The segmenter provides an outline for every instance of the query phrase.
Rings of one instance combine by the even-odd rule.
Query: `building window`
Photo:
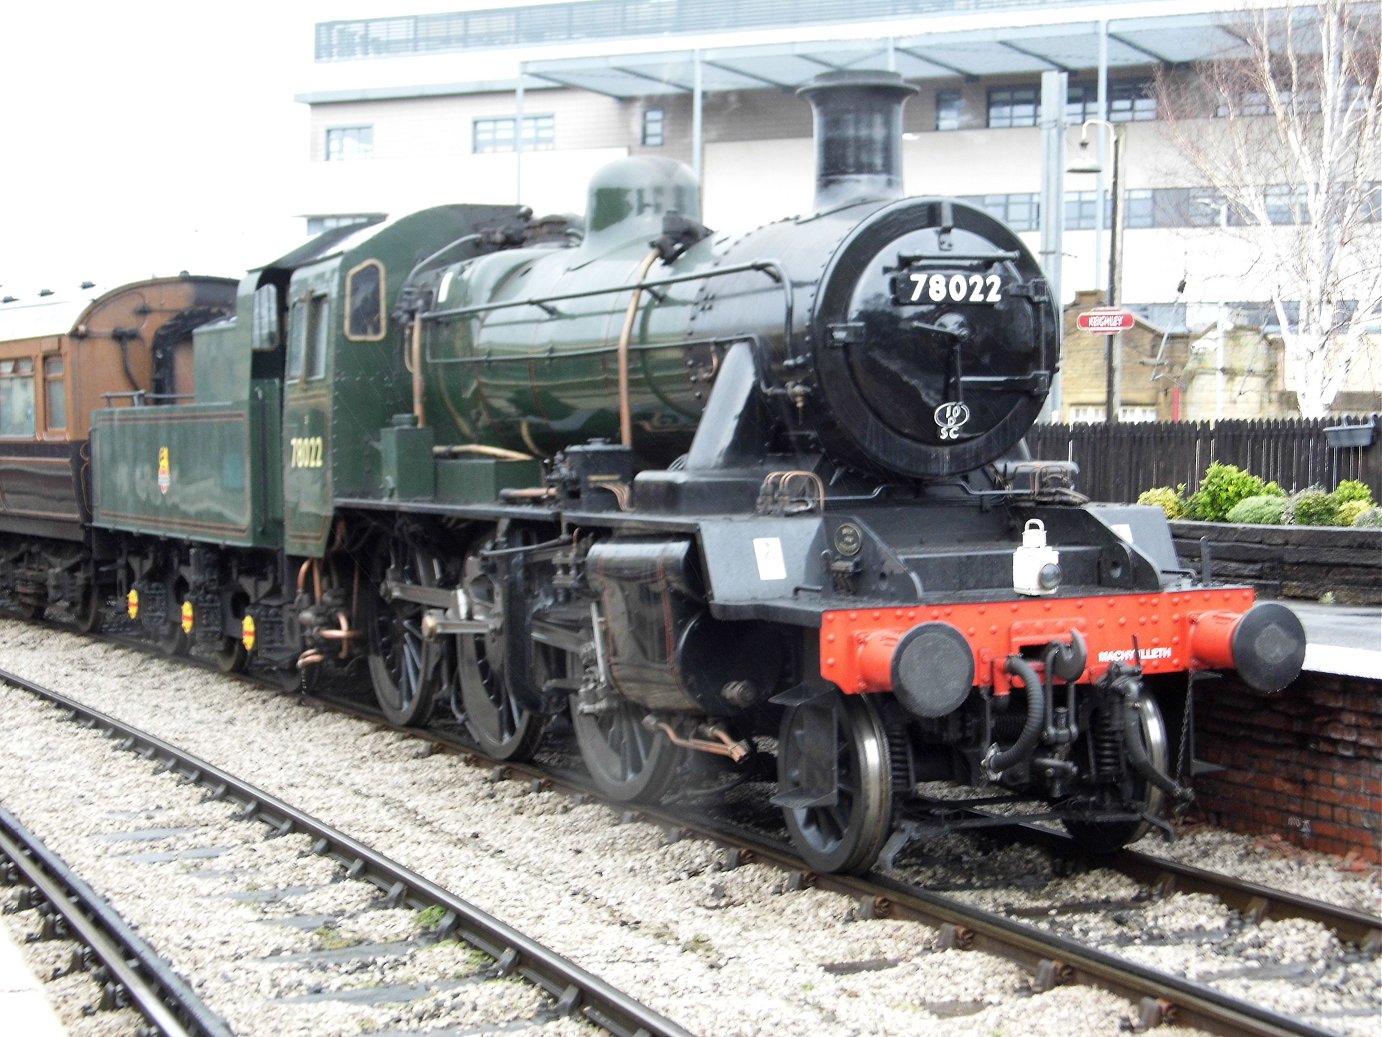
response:
[[[1009,229],[1017,232],[1035,230],[1038,226],[1038,196],[1034,193],[1015,193],[1013,194],[996,194],[973,196],[963,196],[961,200],[977,207],[1007,225]]]
[[[1271,223],[1275,225],[1306,224],[1310,222],[1306,196],[1306,189],[1304,185],[1281,185],[1268,185],[1264,191],[1266,213]]]
[[[1069,407],[1069,419],[1071,424],[1088,423],[1100,423],[1105,420],[1106,408],[1101,405],[1081,405]]]
[[[1112,122],[1153,121],[1157,116],[1155,96],[1148,96],[1146,84],[1138,82],[1115,82],[1108,85],[1108,113],[1106,117],[1100,115],[1096,85],[1091,83],[1070,84],[1067,91],[1066,117],[1069,122],[1077,125],[1086,121],[1103,117]]]
[[[1092,191],[1067,192],[1065,196],[1065,218],[1064,227],[1068,230],[1086,230],[1095,228],[1098,197],[1098,192]],[[1108,227],[1110,222],[1111,202],[1109,195],[1105,193],[1104,217],[1103,226]]]
[[[1149,188],[1124,191],[1123,198],[1123,226],[1128,229],[1147,229],[1155,226],[1155,211],[1153,193]]]
[[[0,360],[0,436],[11,437],[32,437],[35,433],[35,407],[34,362],[32,358]]]
[[[952,90],[941,90],[936,92],[935,99],[936,120],[935,127],[936,131],[955,130],[960,129],[963,106],[963,99],[960,91]]]
[[[1155,96],[1150,94],[1146,85],[1141,83],[1115,83],[1109,85],[1108,100],[1109,107],[1108,120],[1114,122],[1152,121],[1157,118],[1157,105]]]
[[[1067,95],[1065,111],[1066,121],[1078,126],[1087,120],[1099,118],[1097,99],[1097,87],[1091,84],[1070,83],[1067,88]]]
[[[46,418],[47,428],[51,430],[61,430],[66,428],[66,404],[63,356],[46,357],[44,363]]]
[[[515,121],[514,117],[475,119],[473,125],[473,151],[477,154],[511,152],[515,150],[514,131]],[[524,151],[553,150],[555,141],[555,116],[549,115],[523,116],[523,133],[522,146]]]
[[[1119,420],[1124,423],[1136,423],[1155,422],[1158,416],[1156,407],[1151,405],[1119,405]]]
[[[326,130],[326,161],[349,161],[372,158],[372,126],[333,127]]]
[[[995,128],[1036,126],[1038,121],[1039,100],[1037,87],[1022,87],[991,89],[988,95],[988,127]]]
[[[661,107],[645,109],[643,113],[642,144],[647,147],[659,147],[664,144],[665,136],[665,116],[664,111]]]

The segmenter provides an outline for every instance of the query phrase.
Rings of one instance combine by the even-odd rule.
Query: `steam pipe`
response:
[[[643,288],[643,282],[653,264],[661,255],[655,248],[642,262],[635,276],[635,285],[626,312],[619,341],[617,358],[620,440],[624,447],[632,447],[632,423],[630,399],[629,366],[629,349]]]
[[[1015,764],[1029,757],[1036,747],[1043,730],[1046,708],[1046,696],[1042,683],[1031,666],[1019,656],[1008,656],[1005,667],[1008,673],[1018,678],[1023,684],[1027,693],[1027,714],[1022,732],[1012,746],[1000,751],[997,742],[993,743],[984,761],[984,765],[991,775],[1000,775]]]

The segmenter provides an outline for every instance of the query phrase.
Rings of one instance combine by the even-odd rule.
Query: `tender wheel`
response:
[[[214,651],[214,658],[220,672],[229,674],[244,672],[248,665],[248,653],[241,636],[222,636],[219,647]],[[230,611],[233,618],[238,621],[242,621],[248,609],[248,600],[245,595],[239,593],[232,595]]]
[[[33,622],[42,621],[46,613],[46,601],[25,598],[20,600],[17,605],[15,611],[22,620]]]
[[[165,654],[171,656],[181,656],[188,653],[190,646],[190,639],[181,626],[180,613],[154,632],[154,642],[157,648]],[[180,602],[182,597],[178,596],[173,599]]]
[[[1141,838],[1152,828],[1147,822],[1139,820],[1110,822],[1085,821],[1068,818],[1062,822],[1079,846],[1093,853],[1112,853]],[[1169,759],[1168,738],[1164,720],[1158,705],[1150,695],[1143,695],[1140,706],[1141,729],[1149,760],[1157,770],[1167,774]],[[1138,776],[1133,775],[1136,809],[1153,816],[1159,814],[1165,798],[1162,790]]]
[[[624,700],[613,700],[612,708],[596,714],[579,712],[577,697],[573,696],[571,702],[571,720],[580,752],[593,781],[607,797],[623,802],[656,800],[665,792],[682,758],[682,752],[661,734],[643,726],[644,710]]]
[[[783,813],[792,843],[811,869],[821,872],[863,872],[872,866],[892,830],[894,800],[892,754],[884,724],[874,704],[865,697],[837,695],[824,704],[811,704],[790,708],[783,718],[778,749],[779,788],[787,790],[803,788],[811,742],[819,739],[833,721],[836,750],[836,795],[832,804],[784,808]],[[812,711],[826,711],[827,717],[812,716]]]
[[[483,635],[463,635],[456,638],[459,689],[464,725],[483,753],[499,760],[531,760],[541,739],[546,718],[524,707],[513,694],[511,687],[512,673],[506,663],[506,654],[510,649],[511,636],[505,621],[505,588],[485,571],[480,554],[482,543],[478,542],[466,554],[463,565],[462,585],[471,603],[473,617],[490,621],[490,631]]]
[[[88,587],[75,611],[75,621],[78,628],[82,633],[91,634],[99,631],[103,622],[107,596],[104,590],[93,582]]]
[[[222,645],[215,653],[215,661],[220,672],[228,674],[243,672],[246,668],[248,660],[248,654],[240,637],[227,637],[222,638]]]
[[[442,642],[424,639],[421,623],[427,606],[401,599],[386,602],[382,595],[385,580],[430,587],[439,584],[439,566],[436,559],[424,550],[397,538],[390,538],[381,548],[374,576],[378,594],[373,596],[373,613],[368,619],[369,669],[376,698],[384,714],[393,723],[407,727],[424,723],[430,713],[435,690],[446,680]]]

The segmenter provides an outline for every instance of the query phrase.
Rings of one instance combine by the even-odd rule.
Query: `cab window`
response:
[[[289,345],[287,363],[287,379],[292,380],[305,378],[316,379],[324,378],[326,367],[326,354],[329,343],[328,300],[327,295],[309,295],[294,301],[289,316]]]
[[[289,380],[300,379],[304,369],[307,340],[306,300],[300,299],[294,301],[290,310],[289,325],[289,344],[286,375]]]
[[[353,341],[380,341],[385,335],[384,294],[384,272],[382,264],[377,260],[368,260],[348,273],[346,293],[346,337]]]
[[[32,437],[35,433],[35,393],[34,362],[32,358],[0,359],[0,436],[11,437]]]
[[[255,290],[253,304],[253,349],[258,350],[271,350],[277,348],[279,344],[278,290],[274,284],[264,284]]]
[[[307,333],[309,345],[308,378],[319,379],[324,377],[326,368],[326,355],[329,339],[327,317],[327,296],[319,295],[311,297],[309,305]]]

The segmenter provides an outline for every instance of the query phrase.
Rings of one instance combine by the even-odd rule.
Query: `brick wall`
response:
[[[1266,696],[1229,677],[1201,684],[1196,695],[1195,718],[1198,758],[1226,769],[1196,780],[1197,805],[1210,822],[1231,830],[1256,834],[1276,834],[1304,848],[1336,854],[1362,849],[1375,861],[1382,852],[1382,681],[1307,673],[1281,693]]]

